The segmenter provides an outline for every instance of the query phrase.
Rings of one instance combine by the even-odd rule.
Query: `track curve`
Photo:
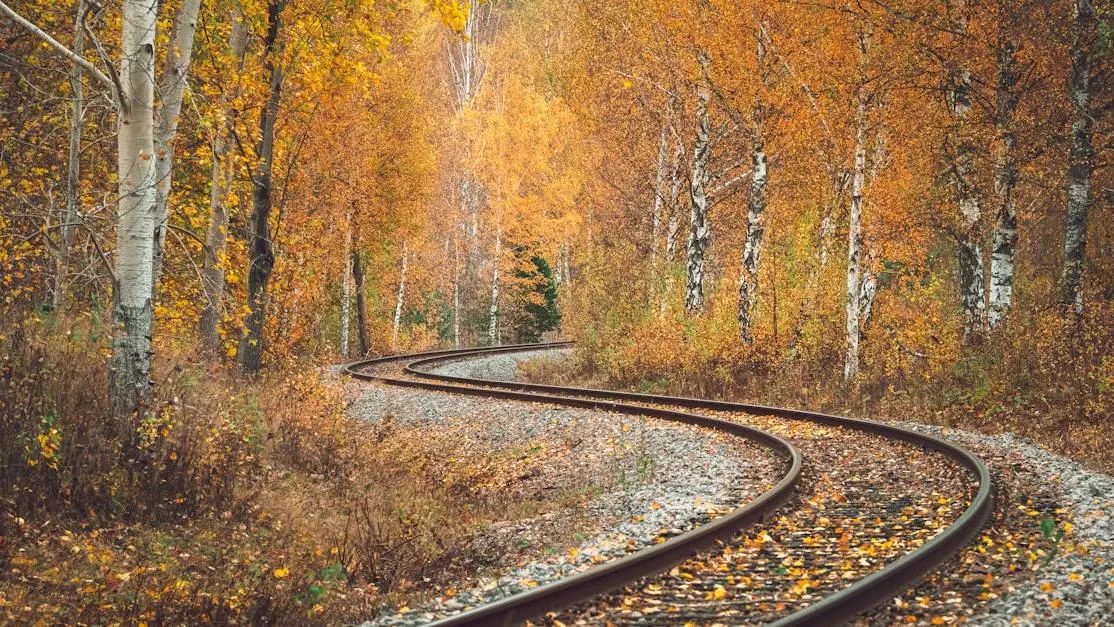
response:
[[[354,378],[447,392],[600,409],[619,413],[644,415],[721,430],[762,443],[790,460],[790,470],[777,485],[750,503],[685,534],[585,572],[445,619],[438,625],[476,625],[513,624],[591,598],[671,567],[718,541],[727,540],[738,531],[766,517],[789,499],[801,476],[802,462],[799,450],[781,437],[740,423],[672,409],[700,409],[799,420],[868,433],[944,454],[976,476],[977,491],[959,518],[915,550],[901,556],[880,569],[802,609],[772,622],[777,625],[825,625],[843,622],[883,602],[945,562],[979,532],[993,509],[991,478],[983,461],[962,447],[934,437],[877,422],[789,409],[708,400],[471,378],[428,372],[429,368],[452,361],[493,354],[569,347],[571,342],[515,345],[476,349],[445,350],[360,361],[346,367],[345,372]],[[362,369],[405,360],[404,378],[365,373]]]

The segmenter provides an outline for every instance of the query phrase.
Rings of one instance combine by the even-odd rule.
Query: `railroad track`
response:
[[[574,576],[449,617],[440,625],[510,625],[546,614],[563,622],[669,625],[691,622],[770,623],[778,625],[824,625],[845,622],[884,602],[948,560],[978,533],[992,510],[990,476],[983,462],[965,449],[940,439],[880,423],[804,411],[707,400],[481,379],[439,374],[432,369],[454,361],[507,353],[567,347],[566,343],[439,351],[369,360],[349,365],[345,371],[355,378],[453,393],[590,408],[680,422],[720,430],[764,445],[786,460],[787,471],[777,484],[754,500],[691,531]]]

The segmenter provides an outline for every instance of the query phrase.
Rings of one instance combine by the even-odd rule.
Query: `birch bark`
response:
[[[460,348],[460,323],[461,311],[460,288],[460,264],[459,243],[454,240],[453,253],[453,267],[452,288],[453,310],[453,344],[454,348]]]
[[[399,288],[398,288],[393,320],[392,337],[392,348],[397,351],[400,327],[405,298],[407,276],[409,260],[408,242],[404,244],[401,262]]]
[[[981,339],[986,320],[985,303],[985,276],[983,253],[980,237],[981,209],[976,184],[975,162],[977,153],[968,129],[968,116],[972,107],[971,95],[972,77],[968,68],[961,64],[949,68],[945,89],[946,101],[953,122],[949,140],[952,145],[950,159],[949,175],[960,218],[960,226],[957,233],[959,275],[964,344],[978,343]],[[953,27],[959,33],[966,33],[968,24],[965,1],[953,0],[949,4]]]
[[[1097,22],[1092,0],[1073,0],[1073,42],[1070,49],[1071,71],[1069,86],[1074,113],[1067,177],[1067,190],[1068,202],[1060,301],[1064,306],[1080,316],[1084,311],[1084,271],[1089,208],[1093,201],[1092,178],[1094,167],[1092,94],[1092,71],[1096,53]]]
[[[489,345],[498,345],[500,341],[499,307],[500,285],[502,234],[502,224],[497,222],[495,245],[493,261],[490,314],[488,335]]]
[[[988,327],[993,328],[1005,320],[1012,306],[1014,264],[1017,242],[1017,220],[1014,191],[1018,181],[1014,116],[1018,102],[1017,84],[1019,79],[1016,56],[1020,43],[1012,33],[1013,25],[1004,1],[999,3],[999,29],[996,46],[997,76],[995,121],[998,147],[995,172],[995,190],[998,202],[991,260],[989,302],[987,317]]]
[[[351,271],[352,242],[353,236],[352,211],[351,206],[346,213],[345,232],[345,242],[343,254],[341,259],[342,275],[341,319],[340,328],[340,354],[346,358],[349,354],[351,295],[352,288]]]
[[[697,98],[696,111],[697,129],[692,160],[690,183],[691,208],[690,215],[690,231],[686,253],[686,286],[684,303],[686,312],[701,312],[704,305],[703,283],[704,277],[704,255],[709,242],[710,229],[708,218],[708,201],[706,186],[708,181],[709,139],[709,122],[708,105],[712,94],[705,78],[696,86]],[[700,56],[702,64],[708,62],[705,54],[701,51]]]
[[[672,109],[670,104],[663,115],[659,141],[654,189],[654,199],[651,217],[651,261],[652,275],[656,281],[659,273],[660,259],[662,250],[661,233],[666,190],[665,185],[668,169],[670,120]]]
[[[174,139],[176,134],[187,81],[201,0],[184,0],[175,16],[166,56],[166,65],[157,85],[161,103],[157,111],[154,137],[156,189],[154,249],[153,255],[152,290],[153,299],[157,292],[157,284],[161,276],[163,254],[167,227],[169,197],[171,190],[174,153]]]
[[[753,114],[753,136],[751,150],[751,181],[743,257],[741,265],[737,316],[741,341],[750,344],[753,340],[753,323],[752,314],[757,298],[759,271],[765,229],[763,217],[767,202],[768,165],[764,142],[766,114],[762,91],[768,85],[769,73],[766,45],[766,24],[760,24],[757,29],[756,64],[762,81],[756,96]]]
[[[861,260],[862,250],[862,209],[866,170],[868,96],[866,90],[865,67],[870,48],[871,34],[863,29],[859,34],[860,76],[856,97],[857,101],[855,147],[848,229],[848,250],[846,304],[846,347],[844,367],[844,381],[852,381],[858,376],[860,361],[862,278]]]
[[[152,301],[151,296],[155,195],[154,140],[154,58],[158,0],[125,0],[122,7],[122,27],[117,146],[118,150],[119,195],[116,230],[117,244],[115,271],[110,397],[114,415],[123,418],[143,408],[150,396],[153,384],[149,378],[151,359]]]

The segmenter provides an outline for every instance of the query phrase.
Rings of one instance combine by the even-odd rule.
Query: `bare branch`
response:
[[[117,84],[95,66],[83,57],[75,53],[37,26],[17,13],[0,0],[0,12],[6,15],[12,20],[46,43],[88,73],[115,93],[119,93]]]

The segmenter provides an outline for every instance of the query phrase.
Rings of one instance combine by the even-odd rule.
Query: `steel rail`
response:
[[[661,572],[690,558],[701,550],[732,537],[741,529],[760,521],[777,510],[791,498],[802,474],[802,458],[797,448],[779,436],[739,423],[669,409],[639,406],[605,400],[486,388],[416,379],[403,379],[362,371],[369,367],[407,360],[455,359],[499,352],[534,350],[568,345],[564,344],[519,345],[490,348],[448,350],[387,357],[353,363],[345,367],[345,373],[357,379],[377,381],[393,385],[471,395],[597,409],[629,415],[646,416],[713,429],[757,442],[771,449],[787,462],[788,470],[775,485],[751,501],[688,532],[577,574],[438,621],[435,625],[511,625],[578,602],[584,601],[647,576]]]
[[[420,369],[466,356],[462,354],[455,356],[428,356],[413,361],[406,366],[407,374],[424,379],[519,392],[539,392],[652,404],[780,417],[854,429],[918,445],[944,454],[963,465],[977,477],[979,487],[969,506],[952,524],[923,545],[888,564],[884,567],[813,604],[772,623],[777,626],[804,625],[828,625],[842,623],[885,602],[943,564],[978,535],[993,511],[992,479],[984,462],[966,448],[937,437],[879,422],[800,410],[712,400],[517,382],[477,379],[432,373]],[[514,352],[565,347],[570,343],[545,345],[496,347],[484,353]]]

